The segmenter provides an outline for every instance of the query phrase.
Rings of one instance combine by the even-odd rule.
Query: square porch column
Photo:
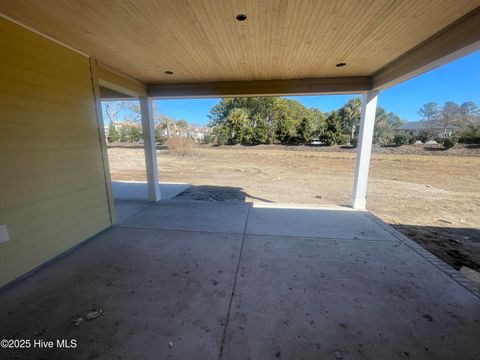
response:
[[[376,113],[378,91],[370,90],[362,94],[362,101],[360,127],[357,150],[355,174],[351,204],[354,209],[365,209],[366,205],[366,195],[369,169],[374,128]]]
[[[155,138],[154,123],[152,100],[147,97],[139,97],[142,125],[142,133],[144,145],[145,160],[147,177],[148,200],[154,202],[159,201],[161,197],[159,185]]]

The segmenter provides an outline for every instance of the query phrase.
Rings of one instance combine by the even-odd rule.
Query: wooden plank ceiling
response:
[[[480,0],[280,0],[101,0],[0,0],[0,11],[6,15],[87,54],[120,71],[146,83],[187,83],[204,82],[370,76],[433,35],[480,5]],[[235,19],[237,14],[247,14],[247,19],[241,23]],[[339,63],[346,63],[345,67],[335,67]],[[172,71],[174,75],[168,75],[164,71]]]

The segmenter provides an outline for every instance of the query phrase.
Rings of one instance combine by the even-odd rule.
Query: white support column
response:
[[[360,127],[357,150],[355,176],[352,197],[351,206],[356,209],[365,209],[366,205],[366,195],[369,169],[374,128],[376,112],[378,91],[371,90],[364,93],[362,97],[362,101]]]
[[[140,106],[142,123],[142,132],[144,144],[144,148],[146,168],[147,175],[148,197],[148,201],[159,201],[161,196],[160,193],[158,181],[158,173],[156,151],[155,135],[154,128],[153,111],[152,100],[147,97],[139,97]]]

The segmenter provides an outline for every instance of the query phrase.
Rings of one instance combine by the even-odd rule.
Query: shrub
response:
[[[214,142],[218,145],[225,145],[228,141],[228,128],[222,125],[218,125],[213,128],[213,129],[211,134],[214,140]]]
[[[340,139],[342,125],[341,124],[341,119],[337,111],[332,111],[328,116],[325,121],[326,121],[326,127],[320,137],[320,141],[322,141],[325,145],[329,146],[337,144],[341,142]]]
[[[453,137],[445,138],[443,139],[442,143],[445,149],[449,149],[453,147],[457,144],[457,140],[456,138],[452,136]]]
[[[212,134],[208,134],[204,136],[203,142],[206,144],[210,144],[214,143],[215,139],[214,135]]]
[[[428,131],[423,130],[421,131],[420,131],[415,140],[419,140],[423,142],[424,143],[433,138],[431,134],[430,135]]]
[[[193,153],[194,149],[195,143],[191,138],[185,137],[171,137],[167,139],[166,144],[168,150],[177,155],[188,155]]]
[[[155,136],[155,140],[156,144],[161,145],[165,144],[167,140],[168,139],[164,136],[160,135],[159,136],[156,132]]]
[[[252,139],[252,143],[256,145],[260,144],[264,144],[269,142],[268,134],[268,130],[264,121],[257,123],[257,125],[254,129]]]
[[[108,134],[107,139],[109,143],[111,143],[118,142],[120,139],[120,135],[116,127],[113,123],[114,122],[110,122],[108,128]]]
[[[459,143],[468,144],[480,144],[480,130],[471,130],[465,132],[461,134],[458,140]]]
[[[303,117],[299,124],[298,125],[296,131],[297,133],[296,142],[300,144],[304,144],[311,141],[313,137],[314,130],[314,126],[313,121],[311,118],[307,117]]]
[[[337,133],[330,131],[327,130],[320,138],[320,139],[322,142],[324,144],[328,146],[334,145],[337,143],[338,135]]]
[[[328,146],[337,145],[344,145],[348,143],[350,138],[350,136],[346,134],[337,133],[332,131],[327,131],[321,136],[320,137],[320,141],[324,144]]]
[[[122,142],[139,142],[142,137],[142,134],[140,125],[133,123],[124,123],[119,126],[119,141]]]
[[[394,141],[395,145],[400,146],[402,145],[413,144],[414,140],[415,139],[411,136],[407,135],[397,135],[394,137]]]
[[[246,144],[252,144],[253,140],[253,135],[254,129],[251,127],[245,127],[245,128],[242,135],[241,142],[239,143]]]
[[[340,145],[345,145],[349,143],[350,139],[350,135],[346,134],[339,134],[337,141],[337,144]]]
[[[162,145],[166,142],[167,138],[163,135],[163,132],[161,127],[157,125],[156,127],[155,125],[154,132],[155,140],[156,144]]]

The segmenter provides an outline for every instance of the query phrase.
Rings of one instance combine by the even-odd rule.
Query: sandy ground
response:
[[[408,146],[401,149],[379,149],[372,155],[367,202],[368,209],[458,269],[464,265],[480,271],[480,148],[455,148],[446,152],[439,149],[425,149],[421,147]],[[339,148],[319,149],[303,147],[268,146],[246,147],[242,146],[226,147],[198,146],[191,155],[180,156],[163,149],[157,150],[160,181],[191,183],[194,187],[183,197],[221,201],[240,200],[291,203],[348,205],[352,190],[355,155],[354,149]],[[109,152],[112,180],[145,180],[144,155],[141,146],[111,146]]]

